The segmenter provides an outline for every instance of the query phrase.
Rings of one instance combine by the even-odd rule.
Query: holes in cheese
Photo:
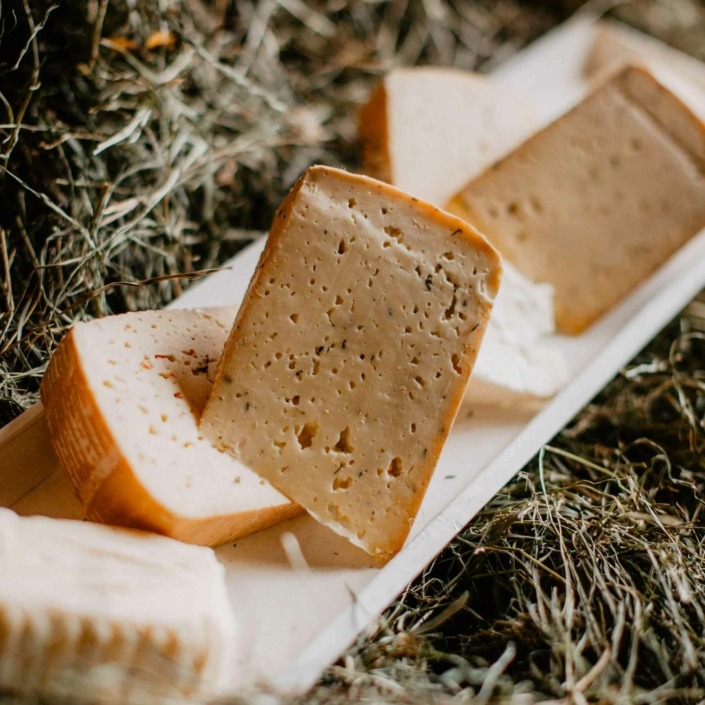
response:
[[[225,587],[223,569],[209,549],[186,545],[152,534],[121,530],[82,522],[35,517],[22,519],[9,510],[0,510],[0,690],[28,696],[58,697],[67,702],[181,702],[185,697],[205,702],[233,687],[232,666],[236,633]]]
[[[580,333],[640,283],[705,224],[705,127],[691,112],[642,68],[627,67],[595,90],[583,102],[464,187],[449,204],[449,208],[482,229],[510,262],[531,280],[551,283],[555,291],[556,321],[561,332]]]
[[[265,250],[226,347],[213,391],[202,418],[201,430],[219,446],[237,457],[318,518],[371,553],[387,559],[403,545],[455,415],[484,330],[499,281],[499,258],[482,237],[462,222],[381,182],[318,166],[307,171],[279,209]],[[269,296],[263,293],[273,279]],[[347,245],[341,254],[341,238]]]
[[[198,419],[207,399],[220,355],[235,315],[234,308],[197,311],[156,311],[126,314],[75,325],[55,353],[42,384],[42,396],[54,448],[77,495],[87,509],[88,518],[106,523],[147,529],[193,543],[216,545],[269,525],[299,510],[243,464],[217,451],[198,429]],[[226,375],[221,382],[230,387],[235,380]]]

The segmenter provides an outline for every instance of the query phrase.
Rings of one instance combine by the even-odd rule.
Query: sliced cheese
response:
[[[216,366],[235,315],[235,308],[195,311],[153,311],[115,316],[75,325],[54,354],[42,384],[42,395],[53,446],[75,491],[92,520],[150,530],[192,543],[215,545],[267,526],[299,511],[290,502],[241,463],[216,450],[200,433],[197,422],[209,393]]]
[[[524,396],[527,403],[548,398],[558,393],[568,380],[568,368],[564,356],[546,340],[555,332],[553,289],[549,284],[536,284],[523,277],[510,263],[504,262],[502,284],[496,299],[488,327],[465,396],[468,401],[489,404],[512,405]]]
[[[391,71],[381,82],[360,114],[360,133],[366,170],[372,175],[440,207],[471,179],[529,136],[539,125],[528,103],[477,74],[440,68],[408,68]],[[553,396],[567,381],[567,368],[564,358],[546,339],[555,329],[551,286],[531,283],[509,264],[505,262],[505,275],[466,396],[467,400],[488,403],[513,403],[522,395],[529,400]]]
[[[500,266],[497,254],[478,233],[461,221],[383,183],[330,168],[313,167],[304,174],[278,211],[264,253],[229,338],[202,421],[201,430],[325,524],[382,560],[397,552],[406,538],[463,395],[499,283]]]
[[[539,125],[527,101],[492,83],[490,79],[468,72],[436,67],[394,69],[384,77],[360,113],[359,126],[366,172],[434,205],[442,206],[467,182],[529,136]]]
[[[557,325],[561,332],[579,333],[618,302],[705,225],[705,130],[702,123],[644,69],[630,66],[614,76],[570,111],[466,186],[448,204],[449,209],[479,227],[511,262],[532,281],[544,281],[554,285]]]
[[[67,702],[116,703],[150,703],[211,698],[225,693],[234,685],[231,680],[236,632],[225,589],[224,572],[210,549],[188,546],[163,537],[80,522],[36,517],[22,519],[6,508],[0,511],[0,689],[28,696],[37,695],[65,698]]]

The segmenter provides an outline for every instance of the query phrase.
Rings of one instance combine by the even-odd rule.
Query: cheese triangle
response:
[[[200,427],[212,441],[248,465],[319,520],[383,561],[393,555],[404,543],[454,419],[487,324],[501,273],[499,258],[482,236],[462,221],[378,181],[329,168],[313,167],[304,174],[277,212],[267,244],[228,341]]]
[[[539,126],[529,102],[478,74],[445,68],[396,68],[383,78],[360,113],[359,126],[365,172],[417,197],[440,207],[464,184],[528,137]]]

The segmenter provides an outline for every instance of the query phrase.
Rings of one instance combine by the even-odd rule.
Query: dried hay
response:
[[[4,198],[0,224],[0,424],[36,400],[38,383],[51,350],[74,320],[168,303],[194,277],[219,265],[247,239],[267,226],[276,205],[301,170],[313,162],[356,165],[354,106],[363,100],[376,76],[393,64],[429,63],[488,69],[564,18],[581,3],[570,0],[525,4],[512,0],[345,2],[183,0],[4,1],[0,7],[0,177]],[[671,325],[499,494],[405,593],[371,633],[363,637],[304,700],[308,702],[419,702],[527,703],[537,701],[620,703],[698,702],[705,700],[705,537],[702,509],[705,502],[705,298]],[[705,58],[705,8],[695,0],[642,0],[617,6],[613,13]]]

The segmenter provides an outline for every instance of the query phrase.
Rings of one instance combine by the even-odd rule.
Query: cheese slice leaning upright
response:
[[[42,396],[52,443],[67,476],[91,520],[154,531],[189,543],[216,545],[272,524],[301,511],[241,463],[215,449],[198,430],[198,420],[209,393],[215,369],[237,310],[233,308],[220,309],[152,311],[114,316],[75,325],[57,349],[42,383]]]
[[[644,69],[629,66],[612,77],[574,108],[464,187],[449,203],[448,208],[482,230],[512,264],[531,280],[547,282],[554,286],[557,325],[561,332],[580,333],[627,294],[705,225],[705,125],[682,103]]]
[[[201,424],[202,433],[256,471],[319,520],[380,559],[387,559],[399,550],[407,536],[460,403],[499,284],[501,270],[498,255],[476,231],[463,222],[386,184],[331,168],[313,167],[304,174],[277,212],[266,247],[227,344]]]
[[[226,592],[223,569],[210,549],[190,546],[152,534],[111,528],[83,522],[39,517],[21,518],[8,509],[0,510],[0,690],[27,696],[59,697],[63,701],[113,704],[178,702],[188,699],[206,701],[232,690],[236,632]]]

